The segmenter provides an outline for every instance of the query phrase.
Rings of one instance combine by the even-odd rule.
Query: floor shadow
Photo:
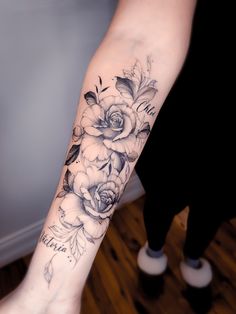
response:
[[[147,274],[139,270],[138,275],[138,285],[140,289],[145,295],[147,298],[154,299],[152,298],[158,299],[158,298],[164,291],[164,280],[163,275],[155,276]]]
[[[209,286],[199,289],[201,288],[196,288],[189,286],[184,290],[182,292],[183,297],[187,300],[193,311],[197,314],[204,314],[208,313],[212,306],[212,289],[210,284]]]

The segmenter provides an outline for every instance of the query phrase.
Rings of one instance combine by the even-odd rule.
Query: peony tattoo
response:
[[[114,85],[117,95],[109,95],[109,86],[103,87],[102,77],[98,76],[98,84],[93,91],[88,91],[84,96],[87,107],[82,114],[80,123],[74,127],[72,136],[73,144],[68,153],[65,164],[66,170],[63,182],[63,187],[57,196],[61,201],[58,212],[58,223],[49,227],[51,237],[43,232],[42,241],[48,247],[53,243],[53,247],[57,252],[44,268],[44,279],[50,284],[54,272],[52,263],[55,256],[58,252],[66,253],[69,261],[75,265],[86,250],[89,241],[92,245],[97,240],[103,237],[107,229],[116,205],[119,201],[130,175],[130,164],[135,162],[150,132],[149,122],[145,121],[147,115],[153,116],[155,114],[154,107],[150,103],[157,93],[156,81],[150,78],[152,58],[148,57],[146,71],[142,69],[140,62],[136,61],[130,70],[123,70],[123,75],[114,77]]]

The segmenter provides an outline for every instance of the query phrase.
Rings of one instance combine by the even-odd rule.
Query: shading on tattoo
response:
[[[52,257],[44,267],[44,277],[48,284],[48,288],[50,284],[52,279],[54,270],[53,271],[53,266],[52,262],[54,258],[57,254],[57,253],[52,256]]]
[[[156,80],[150,79],[151,65],[152,60],[148,56],[147,63],[147,69],[145,73],[137,60],[130,70],[123,70],[123,75],[114,78],[117,95],[109,95],[109,86],[103,86],[102,78],[98,76],[98,83],[93,91],[88,91],[83,95],[88,107],[83,111],[80,123],[74,127],[72,138],[74,142],[68,153],[65,164],[67,168],[64,177],[62,190],[56,196],[61,199],[59,210],[59,223],[48,227],[56,240],[66,245],[76,264],[85,251],[87,242],[94,243],[98,239],[102,238],[106,231],[115,208],[120,198],[130,175],[130,163],[136,162],[142,147],[150,132],[150,125],[146,119],[147,115],[153,116],[156,112],[150,102],[157,93]],[[52,265],[52,259],[47,265],[47,277],[44,275],[47,282],[51,281]]]

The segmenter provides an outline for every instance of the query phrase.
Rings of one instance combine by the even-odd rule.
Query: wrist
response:
[[[81,307],[81,295],[78,294],[73,296],[68,294],[64,293],[66,289],[60,289],[56,290],[52,293],[50,293],[46,290],[44,291],[38,287],[34,287],[25,279],[13,292],[0,301],[0,312],[6,313],[43,314],[65,313],[72,314],[76,313],[79,314]]]

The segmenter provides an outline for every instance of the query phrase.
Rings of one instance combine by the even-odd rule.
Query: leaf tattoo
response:
[[[84,235],[83,224],[78,218],[78,221],[76,221],[76,226],[73,226],[64,222],[62,218],[61,222],[64,228],[65,229],[57,227],[59,226],[54,225],[50,227],[51,232],[55,235],[54,236],[62,242],[67,243],[68,241],[70,249],[72,255],[75,260],[76,264],[77,263],[80,257],[85,251],[86,244],[85,242]]]
[[[69,165],[76,160],[79,154],[80,150],[80,145],[78,145],[74,144],[69,151],[69,152],[66,159],[65,165],[69,166],[67,165]]]
[[[135,86],[132,80],[128,79],[129,78],[125,78],[119,77],[117,75],[116,80],[117,78],[116,84],[116,88],[120,93],[123,97],[127,98],[131,98],[134,99],[134,94],[135,94],[134,90]]]
[[[68,168],[64,176],[63,183],[63,190],[58,193],[57,197],[59,198],[63,197],[68,193],[73,191],[73,188],[74,176]]]
[[[88,105],[93,105],[97,103],[97,98],[95,93],[91,91],[87,92],[85,95],[84,93],[84,97]],[[97,87],[96,85],[96,89],[97,91]]]
[[[150,124],[147,122],[145,122],[142,127],[141,130],[140,129],[137,135],[137,138],[142,139],[146,139],[150,133],[151,131]]]
[[[99,80],[100,88],[102,85],[102,80],[100,76],[99,75]]]
[[[98,169],[100,170],[104,169],[109,163],[109,161],[105,163]]]
[[[74,175],[71,173],[69,169],[67,169],[67,170],[64,177],[63,183],[63,187],[65,191],[70,192],[73,190]]]
[[[151,65],[152,61],[150,56],[147,57],[147,76],[143,71],[140,62],[137,60],[129,72],[129,70],[123,70],[124,77],[116,77],[117,80],[116,85],[117,89],[124,98],[132,99],[134,104],[139,104],[146,101],[148,103],[154,98],[157,92],[156,84],[156,80],[149,79],[149,77],[151,70]]]
[[[61,198],[65,196],[66,196],[66,195],[68,192],[64,190],[60,191],[57,195],[57,198]]]
[[[73,129],[72,138],[74,142],[76,142],[80,140],[83,134],[83,131],[80,126],[76,125]]]
[[[52,257],[44,267],[44,272],[43,272],[45,280],[46,280],[48,284],[48,288],[50,284],[53,277],[54,271],[52,262],[54,258],[57,254],[57,253],[52,256]]]
[[[110,86],[103,88],[101,91],[101,93],[106,91],[109,87]]]
[[[156,95],[157,89],[153,87],[147,86],[144,87],[140,89],[135,97],[134,101],[137,102],[137,101],[141,103],[141,102],[146,101],[150,102],[154,97]]]
[[[88,105],[92,105],[100,103],[99,102],[99,98],[100,94],[106,91],[109,87],[110,86],[108,86],[104,88],[102,86],[103,84],[101,76],[98,76],[99,84],[97,85],[95,85],[96,95],[94,92],[90,91],[85,94],[84,97],[85,98]]]

